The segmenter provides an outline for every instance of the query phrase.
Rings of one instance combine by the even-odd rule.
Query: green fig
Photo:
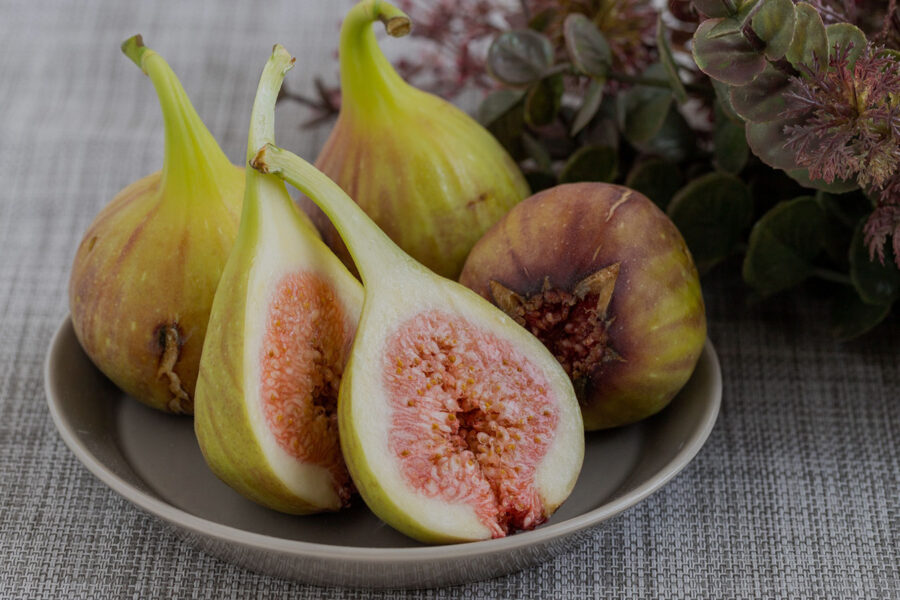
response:
[[[380,51],[371,25],[380,20],[392,36],[404,36],[412,27],[406,14],[383,0],[363,0],[350,10],[342,25],[339,51],[342,99],[338,120],[315,165],[339,185],[402,249],[437,273],[455,280],[471,247],[492,224],[530,193],[527,183],[512,159],[488,131],[452,104],[405,83]],[[353,265],[346,248],[326,216],[306,198],[300,201],[328,243],[348,265]]]
[[[122,390],[153,408],[174,413],[191,413],[202,345],[216,286],[237,232],[244,186],[244,170],[230,163],[196,113],[178,79],[160,55],[144,46],[140,36],[134,36],[122,44],[122,51],[150,77],[160,101],[165,129],[165,156],[163,169],[127,186],[95,217],[76,251],[69,284],[69,300],[72,323],[79,342],[94,364]]]
[[[462,285],[433,273],[401,250],[333,181],[297,156],[267,144],[250,164],[259,170],[280,175],[317,203],[336,226],[362,275],[365,293],[361,318],[340,389],[338,419],[342,452],[356,487],[371,510],[392,527],[423,542],[460,542],[503,536],[515,530],[531,529],[545,520],[569,495],[580,471],[584,452],[583,426],[574,390],[561,366],[539,341],[491,304]]]
[[[299,514],[338,509],[347,504],[353,489],[339,446],[336,407],[340,380],[356,328],[363,297],[361,285],[325,245],[307,218],[293,203],[282,180],[248,170],[240,228],[214,299],[202,357],[196,395],[195,433],[207,463],[220,478],[251,500],[283,512]],[[274,141],[274,104],[285,73],[294,63],[282,46],[275,46],[261,77],[252,112],[248,144],[248,160],[265,143]]]

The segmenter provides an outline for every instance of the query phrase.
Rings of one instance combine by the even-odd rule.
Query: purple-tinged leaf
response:
[[[489,48],[487,59],[487,70],[495,79],[512,86],[526,86],[542,78],[553,65],[554,55],[553,46],[549,39],[539,33],[529,30],[506,31],[497,37]]]
[[[731,85],[746,85],[755,79],[766,67],[767,63],[764,55],[756,51],[739,31],[716,38],[709,38],[710,33],[722,19],[710,19],[700,24],[694,35],[692,52],[696,63],[701,70],[712,78]]]
[[[805,2],[798,2],[795,8],[796,20],[793,37],[785,56],[798,70],[802,64],[812,69],[817,62],[823,65],[827,63],[828,51],[828,42],[825,27],[820,15],[814,7]]]
[[[766,164],[772,167],[787,171],[798,168],[795,153],[786,146],[787,141],[784,132],[785,127],[797,123],[778,119],[771,121],[759,123],[750,122],[746,123],[746,134],[747,142],[752,152]]]
[[[751,19],[751,27],[754,33],[766,44],[765,53],[766,57],[771,60],[778,60],[784,56],[790,46],[794,33],[796,18],[794,3],[790,0],[762,0],[762,3]]]
[[[570,135],[574,137],[586,126],[591,122],[601,106],[603,95],[604,82],[592,79],[584,95],[583,102],[576,115],[571,126]]]
[[[735,112],[747,121],[760,122],[775,120],[787,107],[786,101],[783,95],[792,85],[789,77],[772,66],[768,64],[755,80],[744,86],[731,88],[730,95],[731,105]]]
[[[867,43],[867,39],[862,30],[852,24],[846,23],[835,23],[826,27],[826,33],[830,57],[834,57],[836,49],[850,47],[847,56],[848,64],[851,68],[855,65],[857,58],[862,54],[866,47]]]
[[[736,12],[733,2],[722,0],[693,0],[693,4],[697,10],[709,17],[728,17]]]
[[[681,79],[679,73],[666,33],[665,25],[662,18],[662,14],[660,14],[657,21],[657,29],[656,40],[661,62],[664,67],[675,98],[680,105],[688,100],[687,92]]]
[[[580,71],[587,75],[600,79],[605,79],[612,63],[612,54],[609,46],[604,36],[593,22],[583,15],[578,13],[572,13],[566,19],[563,27],[566,50],[573,65]]]

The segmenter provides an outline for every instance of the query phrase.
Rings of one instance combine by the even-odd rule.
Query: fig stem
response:
[[[364,286],[384,282],[384,272],[401,261],[414,263],[337,184],[312,165],[297,155],[271,144],[265,144],[250,163],[253,168],[262,172],[279,176],[305,194],[321,208],[334,225],[348,248],[362,278]],[[378,277],[368,278],[376,273]]]
[[[121,48],[124,54],[136,64],[150,78],[159,99],[165,128],[165,154],[160,189],[164,196],[183,201],[187,199],[201,199],[207,197],[203,190],[218,189],[220,184],[217,174],[231,167],[230,162],[196,112],[178,78],[164,59],[157,53],[144,45],[141,35],[135,35],[122,43]],[[165,190],[173,190],[169,195]]]
[[[364,98],[365,102],[342,102],[342,110],[352,106],[358,111],[372,112],[384,104],[396,102],[396,90],[407,85],[385,57],[378,46],[372,26],[375,21],[381,21],[388,34],[394,37],[402,37],[411,31],[411,20],[402,10],[383,0],[362,0],[347,13],[341,28],[339,54],[342,93],[347,97]]]
[[[275,144],[274,114],[276,101],[286,73],[293,67],[295,60],[283,46],[276,44],[273,48],[272,53],[265,66],[261,76],[251,113],[251,119],[247,150],[247,162],[253,160],[259,148],[268,143]]]

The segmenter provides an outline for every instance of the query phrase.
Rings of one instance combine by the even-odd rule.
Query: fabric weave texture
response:
[[[590,544],[536,568],[494,580],[448,589],[383,593],[308,586],[252,573],[210,557],[173,537],[162,524],[119,497],[83,468],[56,433],[46,406],[42,369],[50,338],[66,314],[68,274],[76,246],[95,214],[123,187],[162,165],[163,134],[157,101],[150,82],[118,51],[121,41],[137,32],[166,58],[179,75],[202,118],[233,161],[243,156],[249,113],[260,70],[272,44],[280,41],[299,59],[287,82],[295,90],[311,90],[314,74],[334,78],[339,15],[352,3],[321,0],[254,2],[4,1],[0,6],[0,418],[0,598],[367,598],[768,598],[900,599],[900,324],[895,316],[874,333],[845,346],[834,343],[827,332],[828,308],[814,288],[753,305],[732,261],[704,278],[711,337],[721,357],[725,385],[722,412],[709,441],[689,467],[661,491],[593,532]],[[279,107],[279,142],[312,159],[325,141],[327,128],[309,131],[298,126],[309,115],[296,103]]]

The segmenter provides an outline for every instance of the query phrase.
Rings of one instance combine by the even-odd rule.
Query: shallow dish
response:
[[[191,419],[161,414],[125,396],[90,363],[77,341],[68,318],[53,337],[45,365],[45,385],[51,414],[60,435],[77,457],[99,479],[136,506],[162,519],[177,535],[213,555],[263,573],[310,583],[375,588],[424,587],[459,584],[502,575],[540,562],[581,545],[590,537],[589,529],[631,507],[660,488],[690,462],[706,440],[717,418],[722,390],[719,362],[712,346],[708,341],[690,382],[663,412],[634,426],[587,434],[584,467],[572,495],[547,523],[537,529],[494,540],[446,546],[424,546],[392,530],[370,513],[361,501],[341,513],[300,517],[285,515],[254,505],[218,480],[206,466],[195,439]]]

